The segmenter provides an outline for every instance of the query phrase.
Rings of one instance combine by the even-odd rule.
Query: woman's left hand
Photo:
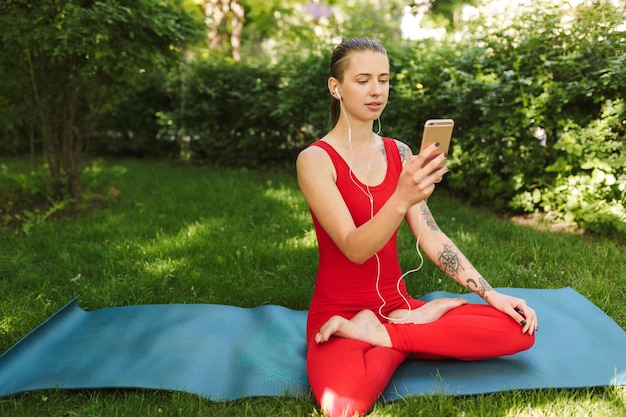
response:
[[[538,330],[538,320],[534,309],[528,306],[525,300],[520,298],[514,297],[494,291],[489,292],[487,301],[490,305],[508,315],[514,319],[518,323],[522,326],[522,333],[532,335]]]

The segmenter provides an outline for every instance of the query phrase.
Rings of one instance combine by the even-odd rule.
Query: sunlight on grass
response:
[[[274,200],[283,204],[295,211],[300,211],[302,208],[302,199],[296,197],[293,189],[282,186],[279,188],[272,188],[272,181],[267,182],[268,187],[263,195],[268,198]]]
[[[58,222],[50,218],[27,237],[5,233],[0,241],[0,291],[4,296],[0,317],[0,347],[4,351],[79,293],[82,307],[91,310],[110,306],[163,303],[218,303],[247,307],[274,304],[305,310],[310,303],[317,265],[317,243],[309,210],[291,173],[237,171],[137,160],[112,163],[98,161],[86,170],[92,188],[105,191],[112,185],[120,190],[120,195],[92,213]],[[623,246],[612,241],[535,230],[465,206],[441,190],[428,201],[440,226],[494,286],[549,288],[572,286],[616,320],[620,326],[626,327],[624,258]],[[252,398],[219,404],[186,394],[145,391],[53,391],[26,393],[0,401],[0,415],[38,416],[42,415],[121,416],[147,415],[212,416],[322,416],[313,398]],[[587,390],[519,391],[464,397],[436,395],[411,397],[401,401],[376,404],[370,416],[387,417],[443,416],[455,417],[552,416],[604,416],[625,415],[626,387],[608,387]],[[465,289],[444,275],[432,262],[426,261],[420,273],[408,275],[407,284],[416,296],[435,290],[464,293]],[[413,233],[403,224],[397,239],[405,271],[419,264]]]
[[[626,404],[626,386],[617,386],[612,388],[616,391],[615,392],[616,397],[622,404]]]
[[[179,259],[177,260],[172,260],[170,257],[165,259],[158,259],[145,263],[145,267],[146,271],[156,276],[167,276],[173,274],[173,272],[185,265],[184,264],[184,261]]]
[[[317,248],[317,241],[314,229],[309,229],[311,230],[306,231],[304,235],[300,236],[296,236],[288,239],[285,242],[286,245],[292,247],[296,249],[310,248]]]
[[[374,410],[374,411],[367,415],[370,417],[394,417],[394,415],[390,414],[390,413],[377,410]]]
[[[281,184],[280,188],[272,188],[272,182],[268,181],[268,187],[265,191],[264,196],[285,206],[291,210],[291,217],[300,222],[308,223],[312,224],[308,207],[302,195],[298,189],[293,187],[287,187]]]
[[[159,255],[166,253],[172,249],[182,249],[191,246],[205,245],[208,239],[212,239],[223,234],[225,221],[223,218],[211,218],[189,224],[181,228],[179,232],[173,235],[167,235],[160,231],[155,238],[141,245],[146,255]]]
[[[470,233],[465,231],[461,231],[457,233],[456,232],[454,238],[458,245],[466,246],[470,247],[468,246],[474,245],[479,243],[479,238],[474,233]]]
[[[15,322],[17,320],[13,317],[9,316],[4,316],[0,321],[0,334],[8,334],[12,332],[15,327]]]
[[[208,225],[204,222],[202,223],[196,222],[189,225],[178,235],[183,236],[187,238],[194,238],[207,233]]]
[[[560,416],[579,416],[583,417],[594,416],[612,416],[619,415],[618,404],[614,399],[608,398],[600,398],[589,394],[584,398],[580,398],[584,395],[574,397],[564,396],[560,396],[550,401],[533,405],[530,403],[510,408],[505,415],[507,417],[527,417]]]

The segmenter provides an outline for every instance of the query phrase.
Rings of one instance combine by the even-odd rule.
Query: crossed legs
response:
[[[522,333],[519,323],[490,306],[482,304],[469,304],[463,299],[437,299],[413,310],[407,317],[408,310],[396,310],[389,315],[393,318],[406,318],[398,323],[382,323],[373,312],[366,310],[360,312],[349,320],[339,316],[333,316],[321,326],[320,331],[309,345],[307,353],[307,370],[313,393],[327,415],[333,417],[350,417],[367,413],[389,382],[397,367],[409,356],[425,359],[455,358],[462,360],[475,360],[513,354],[530,348],[534,342],[534,336]]]
[[[334,316],[321,326],[320,331],[315,337],[315,341],[319,344],[327,342],[333,336],[355,339],[368,343],[373,346],[388,347],[392,346],[390,337],[385,326],[371,310],[363,310],[349,320],[340,316]],[[418,308],[410,310],[404,309],[393,310],[390,314],[391,322],[399,324],[424,324],[436,321],[449,311],[468,302],[462,298],[441,298],[429,302]]]

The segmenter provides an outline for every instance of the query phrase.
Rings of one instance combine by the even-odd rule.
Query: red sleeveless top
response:
[[[379,315],[379,308],[383,303],[376,290],[376,282],[378,274],[378,263],[374,255],[361,265],[354,264],[342,253],[319,223],[314,213],[311,212],[318,242],[319,262],[314,292],[309,310],[307,326],[307,340],[311,340],[318,331],[321,325],[334,315],[340,315],[349,319],[361,310],[368,309]],[[324,149],[330,157],[337,173],[336,184],[352,216],[357,227],[369,220],[371,215],[371,205],[366,186],[355,177],[350,175],[350,169],[346,161],[326,142],[319,140],[310,145]],[[397,255],[396,232],[378,253],[380,264],[380,274],[378,288],[386,303],[382,312],[386,315],[396,308],[407,308],[396,287],[402,273]],[[383,138],[387,159],[387,171],[384,179],[380,184],[369,187],[369,192],[373,197],[374,214],[377,213],[395,191],[402,168],[402,162],[394,139]],[[400,290],[404,296],[409,297],[403,280],[400,285]]]

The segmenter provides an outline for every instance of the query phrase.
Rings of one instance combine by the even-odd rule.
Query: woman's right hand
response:
[[[404,164],[403,169],[400,175],[396,191],[398,197],[406,203],[406,210],[426,199],[431,195],[435,188],[435,184],[440,181],[441,177],[448,172],[447,166],[441,166],[447,159],[448,156],[438,151],[438,143],[433,143],[426,148],[417,155],[409,157]]]

